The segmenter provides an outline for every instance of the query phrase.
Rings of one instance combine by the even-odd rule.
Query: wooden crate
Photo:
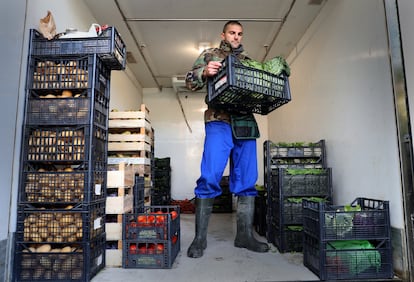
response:
[[[105,260],[107,268],[108,267],[122,267],[122,248],[120,249],[106,249],[106,256]]]
[[[132,186],[128,187],[121,187],[113,189],[107,188],[106,207],[106,214],[121,214],[132,211],[133,207],[133,201]],[[115,190],[118,192],[113,196],[109,196],[112,194],[110,190]]]
[[[125,163],[125,165],[136,164],[152,165],[151,164],[151,160],[150,158],[138,157],[116,157],[108,156],[108,161],[107,159],[108,165]]]
[[[120,162],[115,164],[109,164],[108,162],[107,169],[107,188],[126,187],[132,187],[134,184],[134,179],[136,174],[140,175],[144,175],[151,174],[151,164],[129,164],[124,162]],[[117,196],[122,196],[121,194]]]
[[[145,142],[137,141],[139,142],[108,142],[108,151],[111,152],[122,152],[127,151],[125,152],[139,151],[137,152],[133,152],[138,154],[142,157],[144,157],[149,153],[151,153],[152,149],[151,145]]]

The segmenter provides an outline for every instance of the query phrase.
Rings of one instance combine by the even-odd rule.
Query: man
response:
[[[257,241],[253,236],[252,227],[254,212],[254,202],[257,192],[255,185],[258,177],[256,143],[255,137],[244,139],[237,139],[233,136],[231,116],[238,116],[238,113],[230,113],[224,109],[216,109],[208,103],[208,108],[204,113],[205,127],[205,133],[204,150],[201,163],[201,175],[197,181],[195,190],[196,202],[195,237],[187,252],[188,256],[194,258],[201,257],[207,246],[207,233],[208,223],[213,207],[214,198],[222,193],[220,183],[221,179],[229,158],[231,158],[230,166],[229,185],[230,191],[237,196],[237,234],[234,242],[235,246],[257,252],[267,252],[269,248],[268,244]],[[243,33],[243,26],[237,21],[229,21],[224,26],[221,36],[221,42],[219,48],[213,48],[203,51],[195,62],[192,70],[187,73],[186,80],[187,87],[194,91],[203,88],[208,78],[216,75],[221,67],[221,61],[231,53],[241,60],[248,58],[241,44]]]

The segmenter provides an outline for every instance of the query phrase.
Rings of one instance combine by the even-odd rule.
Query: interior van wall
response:
[[[392,88],[388,54],[387,37],[383,1],[376,0],[358,1],[342,1],[328,1],[320,14],[308,30],[288,59],[292,69],[291,83],[292,101],[287,105],[269,116],[269,125],[276,124],[278,126],[269,126],[270,139],[276,141],[314,141],[325,138],[327,145],[327,161],[333,172],[334,203],[347,204],[357,197],[366,197],[390,201],[391,209],[391,224],[398,229],[404,226],[396,130]]]
[[[161,158],[170,157],[171,165],[171,190],[172,198],[178,200],[194,198],[194,191],[195,183],[199,176],[200,172],[200,163],[203,150],[204,134],[204,126],[203,113],[206,108],[204,100],[206,92],[187,92],[177,94],[180,100],[186,117],[185,119],[181,110],[179,102],[173,89],[167,88],[160,91],[154,88],[144,88],[144,102],[150,111],[150,118],[151,124],[154,129],[155,157]],[[256,115],[261,135],[257,142],[259,173],[258,185],[263,185],[263,151],[262,144],[267,138],[267,120],[265,116]],[[228,176],[228,168],[224,174]],[[188,123],[187,127],[186,119]]]
[[[398,5],[400,18],[400,25],[402,37],[402,42],[404,57],[404,61],[406,76],[406,78],[414,78],[414,55],[412,51],[414,48],[414,35],[411,28],[414,24],[414,19],[412,16],[414,13],[414,2],[410,0],[402,0],[398,1]],[[407,91],[409,99],[408,101],[410,109],[414,109],[414,79],[406,79],[407,87]],[[411,125],[414,125],[414,113],[411,113],[410,116]],[[414,129],[411,129],[413,133]]]

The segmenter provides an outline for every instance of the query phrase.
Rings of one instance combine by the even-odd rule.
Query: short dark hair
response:
[[[239,21],[235,20],[230,20],[224,25],[223,29],[223,33],[225,33],[228,26],[231,25],[237,25],[243,28],[242,24]]]

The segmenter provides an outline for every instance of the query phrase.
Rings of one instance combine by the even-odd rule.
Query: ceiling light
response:
[[[200,53],[209,48],[211,48],[211,43],[209,42],[201,42],[198,44],[198,48],[199,52]]]

